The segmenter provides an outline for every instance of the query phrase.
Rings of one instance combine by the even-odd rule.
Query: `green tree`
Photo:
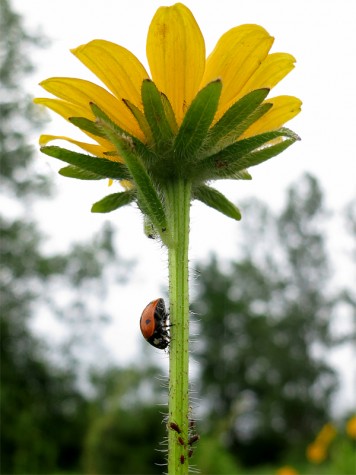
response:
[[[45,239],[38,223],[34,220],[31,207],[37,197],[48,198],[48,193],[53,187],[46,178],[38,172],[33,149],[28,143],[30,134],[41,126],[41,118],[23,88],[24,79],[31,71],[30,52],[43,41],[24,31],[20,17],[14,13],[8,0],[1,0],[0,6],[1,92],[1,107],[0,146],[2,202],[0,213],[1,249],[0,290],[1,312],[0,319],[1,341],[1,469],[2,473],[48,473],[57,469],[76,469],[79,465],[81,446],[87,426],[87,401],[78,388],[76,368],[77,359],[75,348],[78,343],[73,341],[66,345],[65,353],[35,336],[31,330],[32,321],[40,311],[45,311],[49,319],[56,315],[68,327],[70,320],[81,320],[80,332],[88,336],[88,328],[97,329],[101,315],[87,307],[87,294],[101,299],[107,283],[107,274],[102,270],[110,268],[109,262],[119,267],[113,243],[113,230],[108,226],[88,243],[76,243],[65,254],[44,252]],[[53,296],[58,288],[66,292],[66,306]]]
[[[330,324],[336,302],[329,285],[329,263],[325,245],[324,227],[327,214],[324,207],[322,193],[315,178],[307,175],[288,190],[287,203],[279,215],[275,216],[267,207],[256,201],[250,202],[242,230],[242,257],[221,267],[214,256],[206,265],[200,265],[198,269],[200,276],[194,310],[199,317],[199,339],[195,354],[201,366],[200,394],[204,394],[207,409],[207,426],[219,434],[224,432],[227,445],[242,462],[249,464],[275,461],[287,449],[299,447],[329,418],[331,397],[336,386],[336,375],[324,358],[326,349],[335,343],[330,333]]]

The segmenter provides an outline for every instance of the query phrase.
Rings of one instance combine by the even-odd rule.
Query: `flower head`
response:
[[[102,81],[105,88],[83,79],[56,77],[42,81],[42,87],[57,98],[38,98],[34,101],[51,109],[81,129],[92,141],[80,141],[61,136],[42,136],[39,143],[43,146],[55,139],[65,140],[82,148],[92,155],[77,154],[55,147],[44,147],[42,151],[71,164],[60,172],[67,176],[84,179],[110,178],[125,181],[128,186],[125,192],[111,195],[94,206],[93,211],[106,212],[135,200],[161,237],[165,226],[165,183],[178,178],[192,183],[192,196],[235,219],[241,218],[238,209],[216,190],[207,185],[207,181],[226,178],[235,179],[251,179],[246,169],[264,161],[281,152],[299,138],[294,133],[281,127],[300,111],[301,101],[293,96],[279,96],[267,99],[270,90],[294,68],[295,58],[288,53],[269,53],[274,40],[263,27],[251,24],[232,28],[221,37],[212,53],[206,58],[204,38],[190,10],[182,4],[178,3],[170,7],[160,7],[154,16],[147,35],[147,56],[150,74],[136,57],[124,47],[104,40],[95,40],[71,50],[73,54]]]

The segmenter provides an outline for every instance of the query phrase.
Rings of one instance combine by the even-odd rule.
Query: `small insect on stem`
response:
[[[181,433],[181,429],[179,427],[175,422],[171,422],[169,425],[170,429],[174,430],[175,431],[179,434]]]
[[[185,457],[186,456],[182,455],[180,457],[180,463],[183,464],[185,463]]]
[[[196,421],[194,419],[190,419],[189,422],[189,428],[194,428],[196,424]]]
[[[191,458],[193,454],[193,449],[190,449],[188,452],[188,458]]]
[[[179,444],[183,446],[185,446],[185,444],[183,438],[179,436],[178,439]]]
[[[200,437],[198,434],[195,434],[191,436],[188,441],[188,445],[190,446],[201,438]]]

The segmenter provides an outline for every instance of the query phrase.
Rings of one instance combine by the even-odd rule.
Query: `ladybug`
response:
[[[159,349],[165,349],[169,344],[170,338],[167,330],[168,326],[167,323],[168,315],[163,298],[159,298],[149,303],[145,308],[142,313],[140,321],[140,328],[143,336],[151,345]]]

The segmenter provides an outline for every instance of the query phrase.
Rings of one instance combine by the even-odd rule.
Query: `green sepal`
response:
[[[136,148],[135,144],[130,137],[116,130],[115,125],[96,105],[92,104],[92,109],[97,119],[111,143],[117,148],[119,154],[124,160],[136,186],[137,192],[137,201],[143,213],[146,214],[160,234],[163,242],[167,243],[168,238],[167,231],[167,221],[164,209],[159,195],[141,159],[139,152]]]
[[[244,169],[243,169],[236,173],[236,176],[233,177],[233,179],[248,180],[252,180],[252,177],[248,170]]]
[[[251,116],[261,104],[262,102],[267,96],[270,90],[267,88],[263,88],[251,92],[244,96],[230,107],[213,127],[210,129],[206,145],[207,149],[214,147],[220,140],[225,139],[232,133],[231,139],[236,140],[246,129],[250,125],[262,115],[258,114]],[[272,106],[270,105],[260,110],[263,114]]]
[[[161,98],[166,117],[170,127],[174,135],[176,135],[178,131],[178,126],[174,112],[170,102],[165,94],[161,92]]]
[[[152,133],[154,143],[158,149],[159,149],[166,144],[171,144],[173,133],[166,116],[165,109],[163,105],[160,93],[153,81],[147,79],[143,81],[141,90],[143,107],[144,107],[144,113]]]
[[[96,123],[86,118],[78,117],[70,117],[68,120],[74,125],[81,129],[82,130],[96,136],[100,137],[105,138],[105,134],[99,128]]]
[[[193,197],[198,200],[202,202],[208,206],[213,208],[225,215],[233,219],[237,220],[241,220],[241,214],[239,209],[221,193],[217,190],[206,185],[201,185],[193,189]]]
[[[100,180],[106,178],[102,176],[92,172],[76,167],[78,166],[69,165],[59,170],[58,173],[63,176],[82,180]]]
[[[98,127],[102,130],[104,134],[106,139],[110,140],[110,136],[108,136],[108,126],[111,132],[111,134],[114,133],[118,136],[126,137],[126,139],[130,141],[144,161],[146,163],[151,163],[157,159],[156,155],[143,143],[136,137],[132,135],[120,127],[114,122],[94,103],[90,103],[90,106],[95,117],[99,118],[104,118],[107,127],[103,130],[102,125],[97,119],[96,123]],[[113,152],[106,152],[109,157]]]
[[[248,128],[260,118],[268,112],[274,105],[266,102],[262,104],[243,121],[229,134],[222,138],[214,147],[210,148],[206,147],[207,152],[206,155],[209,154],[210,156],[211,152],[215,153],[235,143]]]
[[[278,130],[267,132],[245,139],[238,141],[215,154],[201,161],[197,170],[197,177],[205,179],[231,178],[233,179],[240,178],[239,173],[245,169],[258,164],[280,153],[299,138],[294,132],[286,128],[280,128]],[[280,137],[284,138],[284,141],[273,145],[272,141]]]
[[[269,159],[274,157],[281,153],[294,143],[295,143],[296,139],[290,138],[278,143],[270,146],[263,149],[252,152],[244,157],[240,163],[246,167],[250,167],[255,166],[268,160]]]
[[[96,213],[105,213],[113,211],[119,208],[129,204],[135,200],[136,194],[134,190],[129,190],[127,191],[115,193],[108,195],[99,201],[92,205],[91,212]]]
[[[126,165],[121,163],[108,160],[104,158],[100,158],[75,152],[56,146],[46,146],[41,148],[41,152],[45,154],[58,159],[87,171],[91,172],[104,178],[109,178],[119,180],[125,179],[126,180],[133,180]]]
[[[151,130],[146,118],[142,111],[137,107],[129,101],[125,99],[123,99],[124,104],[125,104],[132,114],[136,120],[141,130],[145,136],[148,143],[152,143],[153,142],[153,138]]]
[[[222,88],[222,84],[221,80],[216,80],[211,82],[201,90],[197,94],[186,113],[181,126],[176,137],[174,145],[174,151],[178,157],[192,158],[200,148],[207,135],[210,126],[216,113]]]
[[[239,157],[243,156],[247,153],[260,148],[263,146],[268,146],[268,143],[276,139],[281,137],[299,140],[299,137],[292,131],[286,128],[281,128],[279,129],[263,133],[244,139],[240,140],[218,152],[212,157],[217,157],[221,160],[235,160]]]

